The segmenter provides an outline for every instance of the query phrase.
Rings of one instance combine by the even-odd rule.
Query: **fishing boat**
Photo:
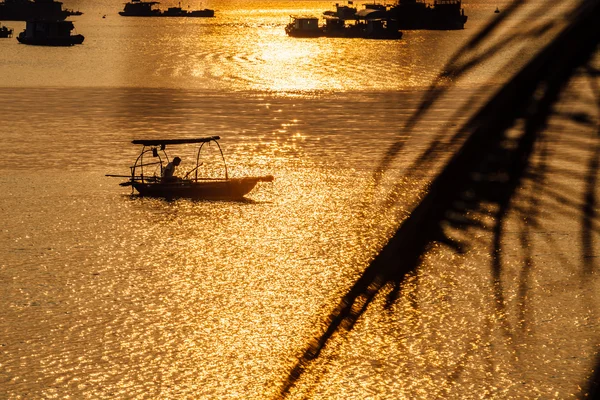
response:
[[[13,29],[2,25],[1,23],[0,25],[0,38],[8,38],[12,37],[13,31]]]
[[[19,20],[24,21],[34,19],[46,18],[63,20],[70,15],[81,15],[74,11],[62,8],[62,2],[51,0],[4,0],[0,2],[0,20]]]
[[[156,7],[160,4],[160,2],[154,1],[133,0],[125,4],[124,10],[118,13],[122,16],[143,17],[214,17],[214,10],[209,9],[195,10],[190,11],[182,9],[180,4],[179,7],[171,7],[164,11],[163,11]]]
[[[25,30],[18,35],[17,40],[22,44],[46,46],[70,46],[83,43],[85,36],[78,34],[73,36],[71,32],[74,28],[72,21],[41,19],[43,20],[31,20],[27,21]]]
[[[133,166],[130,167],[130,175],[120,175],[106,174],[110,177],[125,177],[129,179],[119,185],[132,187],[132,195],[136,190],[140,196],[170,199],[179,198],[185,198],[203,200],[242,200],[246,194],[250,193],[259,182],[272,182],[274,178],[270,175],[235,178],[230,178],[222,149],[218,143],[219,135],[201,138],[142,140],[133,140],[131,144],[142,145],[142,149]],[[195,163],[182,177],[172,177],[165,173],[169,166],[177,157],[171,159],[166,149],[178,145],[186,145],[193,144],[198,145]],[[200,168],[203,164],[201,157],[203,146],[208,143],[215,143],[219,150],[223,164],[223,178],[212,178],[199,175]]]

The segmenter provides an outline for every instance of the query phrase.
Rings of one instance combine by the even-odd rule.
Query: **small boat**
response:
[[[214,17],[214,10],[207,9],[187,11],[182,9],[181,6],[177,7],[171,7],[164,11],[163,11],[155,7],[161,2],[154,1],[132,0],[130,2],[126,3],[123,11],[118,13],[122,16],[145,17]]]
[[[79,11],[80,10],[65,9],[65,11],[68,15],[69,16],[79,16],[83,15],[83,12]]]
[[[109,174],[105,176],[127,178],[127,182],[122,182],[120,186],[130,186],[142,196],[168,199],[181,198],[204,200],[241,200],[260,182],[272,182],[274,178],[270,175],[253,177],[231,178],[228,175],[227,165],[221,148],[218,142],[220,136],[212,136],[203,138],[142,140],[133,140],[131,144],[142,145],[142,149],[133,166],[130,167],[131,175],[115,175]],[[187,144],[199,144],[195,164],[183,177],[167,177],[164,173],[170,163],[170,158],[166,151],[166,146],[182,145]],[[216,143],[220,152],[224,167],[224,178],[203,177],[198,175],[200,168],[203,164],[200,157],[204,144],[212,142]],[[177,157],[174,157],[171,162],[175,161]]]
[[[78,34],[73,36],[71,32],[74,28],[72,21],[56,20],[47,20],[31,20],[27,21],[25,30],[18,35],[17,39],[21,44],[48,46],[70,46],[83,43],[85,36]]]
[[[8,38],[12,37],[13,31],[13,29],[2,25],[1,23],[0,25],[0,38]]]
[[[497,6],[494,12],[495,13],[500,13],[500,11],[498,7]]]

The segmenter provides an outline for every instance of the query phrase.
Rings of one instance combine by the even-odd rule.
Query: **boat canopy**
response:
[[[182,144],[203,143],[219,140],[221,138],[218,136],[213,136],[209,137],[199,138],[175,139],[155,139],[133,140],[131,144],[140,144],[146,146],[172,145]]]

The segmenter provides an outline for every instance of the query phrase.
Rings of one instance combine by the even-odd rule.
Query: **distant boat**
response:
[[[398,21],[399,29],[406,30],[418,29],[431,30],[458,30],[463,29],[468,18],[464,13],[462,6],[461,0],[434,0],[433,5],[421,1],[413,0],[399,0],[398,4],[390,8],[390,12],[393,18]]]
[[[361,13],[356,13],[353,19],[345,19],[330,15],[325,15],[325,24],[320,26],[316,17],[296,16],[291,16],[291,21],[284,29],[289,36],[302,38],[325,37],[354,38],[375,39],[401,39],[403,34],[397,27],[396,21],[389,19],[379,10],[372,9],[367,12]]]
[[[131,143],[143,146],[140,154],[137,158],[134,165],[130,167],[131,175],[115,175],[109,174],[105,176],[128,178],[125,182],[120,183],[120,186],[130,186],[138,192],[140,196],[163,198],[167,199],[182,198],[205,200],[241,200],[260,182],[271,182],[275,179],[271,175],[263,176],[252,176],[230,179],[222,150],[218,142],[219,136],[202,138],[172,139],[142,140],[135,140]],[[166,151],[166,146],[193,144],[199,145],[195,164],[182,178],[163,176],[170,159],[169,155]],[[199,176],[199,169],[202,164],[200,158],[203,145],[211,142],[215,143],[219,149],[223,160],[224,172],[224,178],[212,178]],[[152,168],[159,168],[159,177],[152,173]]]
[[[8,38],[12,37],[13,31],[13,29],[2,25],[1,23],[0,25],[0,38]]]
[[[63,20],[70,15],[76,15],[78,12],[62,9],[62,3],[54,0],[5,0],[0,3],[0,20],[19,20],[24,21],[43,18],[59,20]]]
[[[495,13],[500,13],[500,11],[498,7],[497,6],[494,12]]]
[[[207,9],[190,11],[184,10],[180,7],[171,7],[164,11],[154,7],[161,3],[154,1],[131,0],[131,2],[126,3],[123,11],[118,13],[122,16],[145,17],[214,17],[214,10]]]
[[[83,15],[83,12],[82,12],[78,10],[65,9],[69,16],[78,16]]]
[[[46,46],[70,46],[83,43],[84,39],[84,35],[71,35],[71,31],[75,28],[71,21],[52,20],[31,20],[26,22],[26,27],[24,31],[20,33],[17,39],[22,44]]]
[[[452,30],[463,29],[468,18],[464,13],[461,0],[434,0],[433,5],[420,0],[399,0],[396,5],[389,7],[387,5],[375,3],[371,4],[365,4],[364,9],[360,10],[353,6],[336,4],[336,10],[323,12],[326,19],[332,20],[349,21],[363,19],[376,19],[395,21],[394,26],[401,30]],[[353,4],[352,0],[347,4]]]

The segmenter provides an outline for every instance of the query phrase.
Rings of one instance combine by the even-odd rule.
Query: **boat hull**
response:
[[[71,14],[67,11],[61,9],[62,2],[30,2],[8,3],[5,2],[0,4],[0,20],[7,21],[24,21],[43,18],[52,19],[64,20]]]
[[[256,186],[258,182],[268,182],[273,180],[272,176],[264,177],[251,177],[223,180],[191,182],[193,181],[179,181],[167,183],[144,183],[137,181],[132,183],[133,188],[138,192],[140,196],[171,199],[178,198],[185,198],[203,200],[240,200]]]
[[[28,37],[25,35],[21,34],[16,38],[20,43],[29,45],[48,46],[59,46],[57,47],[72,46],[78,44],[82,44],[84,40],[84,35],[74,35],[66,37]]]

